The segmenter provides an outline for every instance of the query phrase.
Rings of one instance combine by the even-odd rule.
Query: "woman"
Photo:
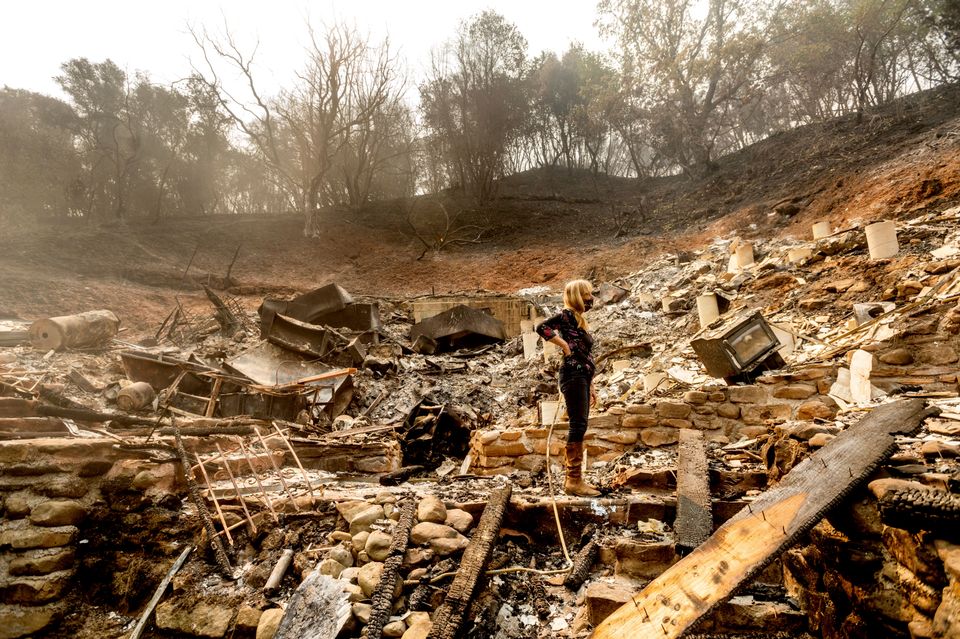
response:
[[[568,494],[590,497],[600,495],[598,490],[583,480],[582,472],[583,456],[583,440],[587,425],[589,409],[596,399],[592,384],[595,366],[591,353],[593,339],[588,331],[589,326],[583,314],[593,307],[592,284],[585,280],[576,280],[566,283],[563,295],[564,308],[561,313],[541,323],[536,329],[543,339],[560,347],[564,355],[560,373],[560,389],[564,396],[569,420],[569,428],[566,449],[566,477],[563,490]]]

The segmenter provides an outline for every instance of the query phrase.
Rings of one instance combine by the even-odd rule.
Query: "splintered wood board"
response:
[[[914,432],[927,413],[923,399],[909,399],[877,407],[863,419],[793,468],[780,482],[718,529],[706,542],[662,574],[599,625],[591,636],[595,639],[667,639],[679,637],[714,606],[727,600],[738,586],[750,579],[812,527],[849,492],[865,481],[875,468],[896,449],[894,435]]]
[[[674,527],[677,552],[687,552],[698,547],[708,539],[713,531],[713,522],[709,481],[709,472],[704,435],[702,431],[690,429],[681,429],[679,433],[679,446],[677,480],[677,514]]]

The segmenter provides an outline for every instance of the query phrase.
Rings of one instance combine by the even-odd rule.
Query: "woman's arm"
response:
[[[568,343],[561,337],[559,333],[555,333],[554,336],[546,340],[547,341],[560,347],[563,352],[564,356],[571,356],[571,350]]]
[[[535,330],[544,340],[560,346],[567,352],[568,348],[564,348],[561,343],[566,344],[565,340],[562,339],[561,328],[566,321],[562,311],[561,313],[547,319],[536,326]],[[561,342],[554,341],[558,336],[561,340]]]

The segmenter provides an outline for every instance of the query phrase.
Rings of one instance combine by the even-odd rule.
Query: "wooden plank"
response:
[[[595,639],[667,639],[679,637],[714,606],[727,600],[739,585],[755,576],[772,560],[808,531],[849,492],[864,482],[873,470],[896,449],[894,435],[913,432],[929,413],[922,399],[908,399],[878,407],[827,445],[798,464],[775,486],[723,525],[702,545],[662,574],[599,625],[591,636]]]
[[[478,583],[492,553],[513,488],[509,484],[492,493],[478,525],[463,555],[459,569],[448,591],[443,603],[434,614],[433,623],[427,639],[455,639],[472,600]]]
[[[143,632],[161,598],[175,575],[180,569],[192,551],[194,546],[187,546],[171,567],[157,588],[134,629],[128,639],[139,639]]]
[[[713,531],[713,522],[709,481],[709,472],[704,435],[702,431],[690,429],[681,429],[679,435],[679,445],[677,479],[677,515],[674,526],[677,552],[683,555],[698,547],[707,540]]]

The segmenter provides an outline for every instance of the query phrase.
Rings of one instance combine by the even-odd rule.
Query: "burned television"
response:
[[[759,311],[749,311],[734,316],[723,322],[720,326],[706,330],[696,339],[691,342],[692,347],[710,375],[719,378],[723,378],[729,382],[750,381],[765,370],[780,368],[786,364],[777,352],[782,345],[769,325]]]

